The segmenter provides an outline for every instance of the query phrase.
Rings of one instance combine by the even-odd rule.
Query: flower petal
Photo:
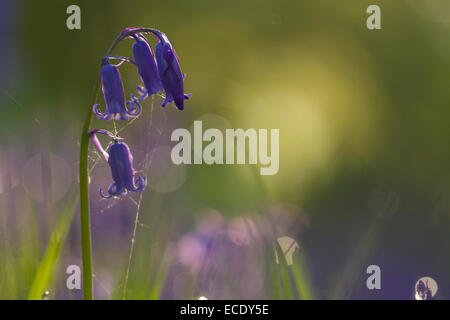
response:
[[[135,192],[141,192],[146,188],[147,184],[147,178],[144,176],[137,176],[139,177],[135,177],[134,185],[127,189],[130,191]]]
[[[101,120],[110,120],[114,117],[106,111],[105,113],[102,113],[100,109],[100,104],[95,104],[93,107],[93,111],[96,116]]]

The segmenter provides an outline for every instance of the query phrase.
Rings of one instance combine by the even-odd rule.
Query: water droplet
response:
[[[50,293],[47,289],[42,295],[42,300],[50,300]]]
[[[416,282],[415,287],[415,299],[418,300],[430,300],[434,298],[438,290],[438,286],[436,282],[433,278],[429,277],[422,277]]]

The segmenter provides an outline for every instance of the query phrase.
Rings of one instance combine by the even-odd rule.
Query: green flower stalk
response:
[[[82,244],[83,280],[84,299],[90,300],[94,298],[93,285],[93,274],[90,215],[89,192],[89,171],[88,162],[89,142],[91,137],[90,130],[93,117],[93,105],[95,110],[96,102],[102,83],[102,75],[100,71],[96,82],[91,102],[88,108],[82,131],[80,147],[80,169],[79,173],[80,189],[81,236]],[[157,37],[160,42],[164,41],[168,42],[167,38],[159,30],[147,28],[126,28],[120,33],[106,53],[105,57],[115,58],[112,53],[116,46],[125,38],[142,39],[142,34],[151,33]],[[178,58],[172,55],[161,62],[165,64],[166,69],[155,76],[156,77],[162,74],[164,76],[173,72],[170,68],[179,71]],[[116,93],[112,93],[105,89],[120,85],[114,81],[113,84],[103,83],[103,89],[105,97],[105,101],[111,104],[117,100]],[[142,59],[137,59],[138,68],[141,76],[145,75],[144,72],[153,72],[153,69],[149,69],[147,64],[142,64]],[[171,82],[181,82],[178,86],[172,85],[178,88],[181,88],[180,92],[182,93],[182,84],[183,78],[179,72],[175,75],[179,76]],[[129,103],[132,107],[131,111],[134,112],[139,100],[133,97]],[[174,96],[175,95],[167,90],[171,89],[163,80],[164,87],[168,95]],[[105,58],[103,58],[103,68],[105,63]],[[175,99],[179,107],[180,102]],[[114,105],[112,111],[116,112]],[[115,77],[121,81],[119,76]],[[129,59],[123,59],[129,62]],[[104,88],[106,84],[108,88]],[[163,88],[162,84],[159,88]],[[140,36],[136,37],[137,33]]]

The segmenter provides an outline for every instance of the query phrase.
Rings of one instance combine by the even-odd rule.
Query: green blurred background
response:
[[[78,149],[82,123],[88,109],[101,58],[122,28],[135,26],[154,27],[167,34],[178,53],[182,69],[186,74],[185,91],[194,94],[181,113],[171,105],[161,109],[161,96],[145,102],[143,116],[123,131],[134,151],[137,169],[146,155],[154,154],[154,164],[146,173],[150,184],[143,196],[133,256],[128,260],[138,198],[100,202],[96,189],[106,188],[111,179],[106,162],[96,164],[91,177],[94,270],[96,274],[96,298],[223,298],[328,298],[413,299],[415,282],[424,275],[434,278],[439,286],[438,298],[449,298],[450,283],[450,143],[450,37],[450,3],[444,0],[418,1],[267,1],[0,1],[2,23],[0,91],[0,299],[28,298],[32,288],[49,290],[49,298],[80,299],[82,291],[65,288],[67,265],[81,265],[78,207],[66,240],[52,247],[52,239],[61,234],[61,217],[72,216],[70,206],[77,192]],[[280,168],[277,176],[258,176],[254,166],[175,166],[170,164],[170,132],[176,128],[190,128],[195,120],[202,120],[205,128],[280,128]],[[285,236],[297,241],[299,260],[285,270],[276,261],[270,242]],[[370,291],[366,288],[366,268],[373,263],[382,269],[382,289]],[[66,8],[73,3],[81,7],[81,30],[66,29]],[[368,30],[366,8],[372,4],[380,5],[382,30]],[[133,65],[121,67],[127,97],[140,82]],[[131,56],[131,40],[125,40],[114,53]],[[111,125],[95,119],[93,126],[111,129]],[[131,261],[127,289],[124,285],[127,263]],[[42,263],[54,249],[53,263]],[[260,230],[272,226],[270,239]],[[105,106],[100,94],[98,102]]]

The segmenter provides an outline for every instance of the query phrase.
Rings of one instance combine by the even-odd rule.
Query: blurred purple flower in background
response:
[[[167,281],[163,298],[168,299],[190,299],[194,297],[205,296],[209,299],[266,299],[270,296],[266,290],[270,286],[266,281],[272,277],[271,270],[261,261],[271,261],[276,265],[277,259],[272,244],[282,236],[292,235],[292,240],[298,239],[300,230],[309,224],[307,216],[303,213],[299,214],[302,210],[294,205],[281,204],[268,207],[267,214],[263,215],[249,212],[233,218],[225,218],[218,210],[209,208],[200,211],[197,215],[195,228],[180,236],[176,244],[175,255]],[[299,254],[292,249],[290,255]],[[290,258],[286,252],[286,260]]]
[[[93,107],[93,111],[100,120],[109,120],[113,119],[118,120],[127,120],[131,117],[136,117],[140,115],[141,109],[139,102],[135,99],[127,103],[131,104],[129,109],[126,108],[125,103],[125,96],[124,89],[120,73],[118,68],[123,61],[118,65],[109,64],[109,57],[102,58],[102,67],[101,71],[102,89],[107,109],[105,113],[102,113],[100,109],[100,104],[95,104]],[[139,108],[135,108],[137,104]]]

